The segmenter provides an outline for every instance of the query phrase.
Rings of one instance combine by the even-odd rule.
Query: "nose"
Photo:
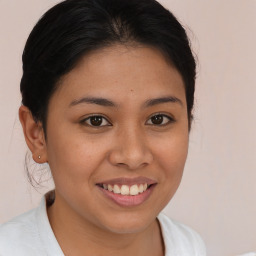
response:
[[[136,129],[132,128],[133,129],[127,129],[116,135],[114,145],[109,155],[109,160],[113,165],[117,166],[121,166],[131,170],[139,169],[148,165],[153,161],[153,155],[148,145],[147,140],[143,134]]]

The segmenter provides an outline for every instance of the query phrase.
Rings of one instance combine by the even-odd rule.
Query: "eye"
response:
[[[96,116],[91,116],[87,118],[82,120],[81,123],[84,124],[84,123],[89,126],[98,127],[109,126],[111,125],[109,121],[105,118],[104,117],[99,115],[94,115]]]
[[[145,124],[163,126],[173,122],[174,120],[174,119],[166,115],[162,114],[158,114],[153,116],[147,121],[147,123]]]

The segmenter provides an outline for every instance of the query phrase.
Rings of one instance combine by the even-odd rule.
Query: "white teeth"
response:
[[[108,190],[111,191],[113,191],[113,187],[109,184],[108,186]]]
[[[103,184],[103,188],[106,190],[107,190],[116,194],[126,195],[130,195],[134,196],[139,194],[142,193],[147,190],[148,186],[148,184],[146,183],[144,184],[135,184],[129,187],[128,185],[121,185],[121,186],[116,184],[112,185],[108,184]]]
[[[116,194],[120,194],[121,192],[121,191],[118,185],[114,185],[113,192]]]
[[[144,191],[144,187],[143,184],[140,184],[138,190],[139,188],[139,193],[142,193]]]
[[[130,195],[138,195],[139,191],[138,185],[132,185],[130,188]]]
[[[125,185],[122,185],[121,188],[121,194],[124,195],[129,195],[129,186]]]

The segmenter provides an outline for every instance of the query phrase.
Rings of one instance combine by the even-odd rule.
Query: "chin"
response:
[[[104,225],[106,229],[113,233],[120,234],[128,234],[139,233],[143,231],[152,225],[156,219],[156,216],[147,216],[139,214],[124,214],[124,216],[120,216],[120,215],[115,218],[106,220]]]

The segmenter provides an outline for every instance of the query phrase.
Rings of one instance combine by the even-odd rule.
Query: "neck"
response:
[[[100,255],[123,256],[133,255],[162,256],[163,254],[163,244],[160,227],[157,219],[148,226],[144,230],[132,233],[125,233],[119,234],[96,225],[89,221],[87,221],[73,211],[63,205],[57,196],[52,206],[48,208],[48,214],[50,223],[56,238],[65,256],[95,255],[96,256]]]

